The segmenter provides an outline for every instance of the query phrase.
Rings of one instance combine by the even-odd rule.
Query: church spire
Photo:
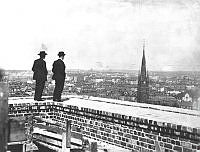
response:
[[[137,97],[137,101],[140,102],[148,103],[149,95],[149,81],[148,74],[146,68],[145,50],[145,42],[143,45],[143,52],[142,61],[141,70],[138,76],[138,84]]]
[[[142,60],[141,71],[141,75],[146,75],[146,65],[145,52],[145,42],[144,40],[143,49],[143,55]]]

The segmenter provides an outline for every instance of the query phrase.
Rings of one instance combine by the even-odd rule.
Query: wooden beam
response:
[[[6,152],[7,148],[8,132],[8,86],[6,82],[1,82],[1,79],[0,82],[0,152]],[[2,78],[1,75],[0,78]]]
[[[66,123],[66,148],[71,148],[71,120],[67,120]]]
[[[91,142],[91,152],[97,152],[97,142]]]

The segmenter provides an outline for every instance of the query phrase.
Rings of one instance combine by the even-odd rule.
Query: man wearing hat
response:
[[[33,76],[33,80],[36,80],[35,91],[34,100],[39,101],[43,101],[42,97],[42,93],[45,85],[45,81],[47,81],[47,76],[48,72],[46,66],[46,62],[44,61],[45,57],[48,54],[44,51],[40,51],[40,53],[38,54],[40,57],[39,59],[35,60],[33,65],[32,70],[34,72]]]
[[[65,55],[66,54],[62,51],[58,53],[59,59],[55,61],[54,61],[52,70],[53,74],[52,79],[55,80],[55,86],[53,96],[53,101],[56,101],[61,102],[61,95],[64,87],[65,77],[66,76],[65,69],[65,65],[63,61]]]

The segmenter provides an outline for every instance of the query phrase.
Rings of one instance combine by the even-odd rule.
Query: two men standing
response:
[[[48,54],[44,51],[39,51],[41,52],[37,55],[40,55],[40,58],[34,61],[34,62],[32,69],[33,73],[34,71],[33,78],[36,82],[34,100],[38,101],[42,101],[45,99],[42,99],[42,93],[45,85],[45,81],[47,81],[47,76],[48,72],[46,66],[46,62],[44,61],[45,57]],[[61,95],[64,87],[65,77],[66,76],[65,71],[65,65],[63,61],[65,54],[65,53],[61,51],[61,52],[58,53],[59,59],[54,62],[53,65],[53,70],[52,68],[53,75],[52,79],[55,80],[55,87],[53,95],[53,100],[56,101],[60,102],[61,100]]]

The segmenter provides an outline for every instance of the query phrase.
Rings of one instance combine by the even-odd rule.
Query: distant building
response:
[[[149,78],[146,68],[145,50],[145,46],[143,46],[143,54],[142,61],[141,70],[138,76],[138,80],[137,95],[137,102],[139,102],[148,103],[149,97]]]
[[[157,105],[167,106],[174,107],[179,107],[177,99],[175,97],[169,96],[165,95],[167,96],[162,95],[160,96],[151,96],[149,99],[149,103]]]
[[[104,79],[102,78],[97,78],[93,80],[95,83],[99,83],[104,81]]]
[[[176,96],[179,102],[179,106],[182,108],[188,109],[199,110],[200,110],[200,88],[192,88],[194,89],[187,90],[183,92],[182,92]]]

